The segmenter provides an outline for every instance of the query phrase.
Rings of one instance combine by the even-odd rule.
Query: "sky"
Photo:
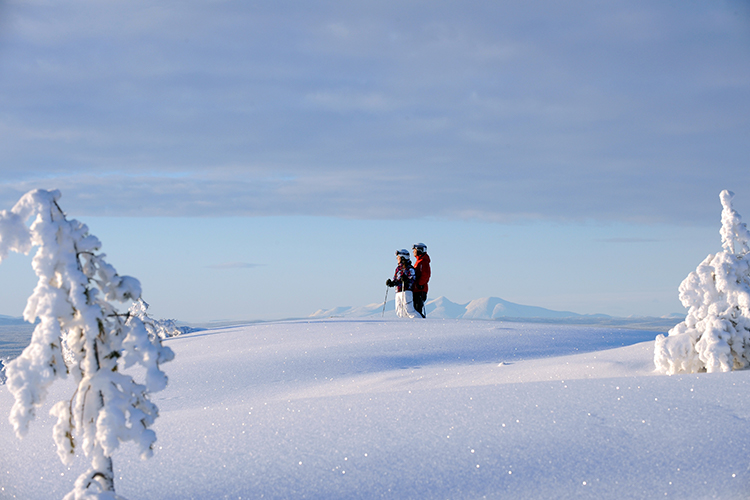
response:
[[[719,251],[720,190],[736,192],[735,209],[750,218],[750,6],[746,1],[684,2],[612,1],[469,2],[223,1],[5,1],[0,1],[0,209],[9,209],[29,189],[60,189],[65,213],[88,224],[118,272],[140,278],[153,315],[194,322],[302,317],[321,309],[381,302],[395,263],[394,251],[424,241],[434,262],[430,296],[461,302],[488,296],[575,313],[658,316],[683,312],[676,288],[707,254]],[[12,256],[0,264],[0,314],[19,316],[35,282],[29,256]]]

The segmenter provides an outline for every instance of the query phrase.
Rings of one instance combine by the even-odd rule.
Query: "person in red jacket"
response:
[[[426,252],[427,246],[423,243],[413,244],[412,251],[416,259],[414,266],[416,277],[413,287],[413,295],[414,309],[421,314],[423,318],[426,318],[426,311],[424,306],[426,302],[428,290],[428,283],[431,277],[430,258]]]

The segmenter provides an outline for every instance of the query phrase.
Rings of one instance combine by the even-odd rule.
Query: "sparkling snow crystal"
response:
[[[723,251],[710,255],[681,283],[679,290],[681,303],[689,310],[685,320],[670,330],[668,336],[660,335],[656,338],[654,359],[657,369],[667,374],[726,371],[745,368],[750,364],[750,254],[750,233],[731,203],[734,194],[726,190],[719,194],[723,208],[721,234]]]

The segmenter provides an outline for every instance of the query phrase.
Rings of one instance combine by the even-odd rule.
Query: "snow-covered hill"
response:
[[[0,325],[28,325],[22,317],[16,317],[4,315],[0,315]]]
[[[746,498],[750,485],[748,421],[750,417],[750,371],[665,377],[653,372],[653,331],[585,326],[511,323],[503,321],[447,320],[391,320],[352,318],[259,323],[197,332],[166,340],[177,357],[164,367],[171,380],[167,390],[154,395],[161,414],[154,427],[158,435],[155,457],[141,462],[133,446],[126,446],[114,456],[117,492],[129,499],[434,499],[551,499]],[[51,438],[53,420],[45,405],[24,441],[15,439],[6,416],[0,419],[0,498],[40,500],[62,497],[88,462],[78,458],[70,468],[59,463]],[[70,395],[71,388],[62,382],[52,387],[49,403]],[[0,411],[7,414],[11,404],[10,394],[0,387]]]
[[[522,318],[563,318],[580,317],[582,315],[566,311],[555,311],[539,307],[516,304],[496,297],[488,297],[474,300],[465,305],[465,313],[459,317],[470,319],[495,319],[507,317]]]

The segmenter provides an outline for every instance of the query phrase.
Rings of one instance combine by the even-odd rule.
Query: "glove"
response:
[[[396,285],[395,284],[390,278],[386,280],[386,284],[388,287],[392,287]]]
[[[421,291],[424,290],[424,286],[422,285],[417,285],[417,289]]]

